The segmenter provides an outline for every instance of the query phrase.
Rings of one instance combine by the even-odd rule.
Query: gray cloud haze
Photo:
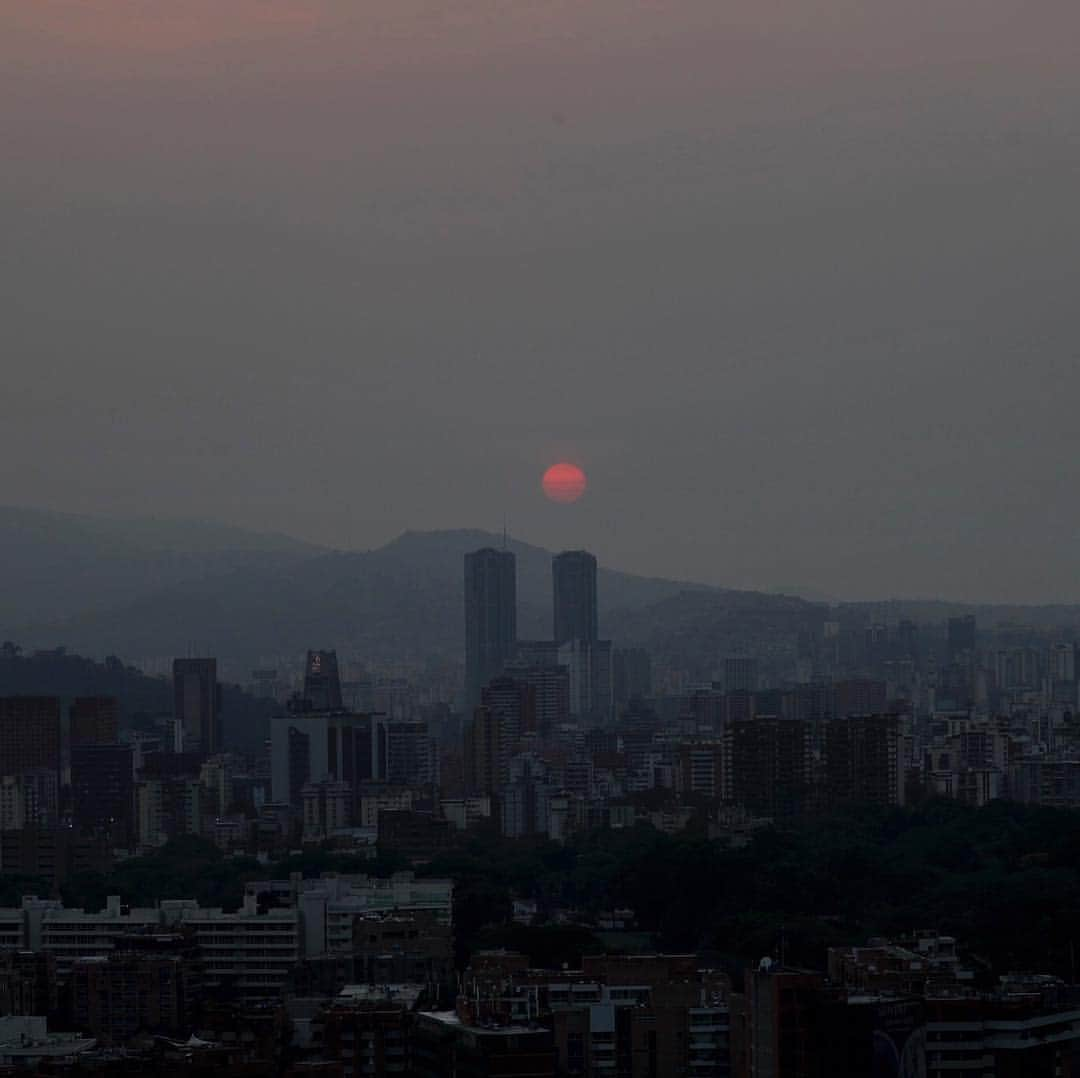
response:
[[[0,501],[92,513],[200,515],[343,547],[369,547],[408,527],[502,526],[548,547],[589,545],[609,566],[738,586],[801,585],[844,597],[935,595],[1002,600],[1080,600],[1075,554],[1080,515],[1077,404],[1080,399],[1080,4],[1000,0],[893,3],[810,0],[295,1],[0,0]],[[538,490],[542,468],[565,455],[587,468],[591,492],[574,508],[547,504]]]

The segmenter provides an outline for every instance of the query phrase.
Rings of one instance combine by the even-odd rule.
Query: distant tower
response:
[[[592,642],[598,640],[597,559],[590,553],[583,550],[562,552],[553,558],[554,640],[561,645],[573,640]]]
[[[465,555],[466,700],[469,712],[480,704],[482,688],[494,678],[501,675],[506,664],[514,657],[516,637],[516,560],[512,551],[484,548]]]
[[[308,709],[317,712],[343,710],[343,705],[337,656],[334,650],[307,651],[303,693],[303,698]]]
[[[209,756],[220,751],[222,739],[220,708],[220,694],[217,678],[217,662],[215,658],[186,658],[173,660],[174,716],[182,732],[182,749],[186,752],[200,752]]]

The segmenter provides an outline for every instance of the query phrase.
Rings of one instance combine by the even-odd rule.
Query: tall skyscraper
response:
[[[596,557],[584,550],[567,551],[555,556],[552,561],[554,613],[554,640],[560,645],[573,640],[594,641],[598,639],[597,566]]]
[[[501,675],[506,664],[514,657],[516,636],[516,560],[512,551],[484,548],[465,555],[466,694],[467,709],[470,713],[480,702],[482,689],[492,679]]]
[[[303,693],[306,709],[314,711],[337,711],[343,708],[342,695],[336,651],[332,650],[307,651]]]
[[[181,729],[182,739],[181,749],[185,752],[199,752],[209,755],[220,751],[222,740],[220,708],[220,692],[217,680],[217,664],[215,658],[187,658],[173,660],[174,716]]]

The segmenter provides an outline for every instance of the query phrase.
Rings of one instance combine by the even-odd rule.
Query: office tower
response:
[[[0,775],[18,775],[34,769],[43,769],[60,772],[60,699],[53,697],[26,697],[0,697]]]
[[[595,556],[584,550],[562,552],[554,557],[552,563],[554,626],[554,641],[561,645],[572,640],[594,641],[598,639],[597,562]]]
[[[610,641],[574,639],[562,645],[559,652],[559,663],[568,668],[570,685],[570,713],[577,718],[600,723],[611,722],[613,713],[612,647]]]
[[[904,775],[900,760],[900,730],[897,715],[840,717],[828,720],[825,732],[825,753],[826,799],[830,807],[846,803],[869,803],[887,806],[904,804]]]
[[[974,652],[976,647],[976,621],[974,615],[967,615],[948,619],[947,635],[949,660],[953,661],[965,652]]]
[[[439,781],[439,756],[437,742],[430,735],[427,721],[419,720],[391,721],[386,724],[387,756],[387,770],[386,779],[389,784],[401,786],[437,786]]]
[[[512,551],[485,548],[465,555],[466,703],[468,713],[480,703],[482,688],[492,679],[502,674],[505,665],[513,657],[516,639],[516,560]]]
[[[180,748],[185,752],[199,752],[210,755],[220,751],[222,739],[220,708],[220,691],[217,680],[217,661],[213,658],[187,658],[173,660],[174,716],[178,723],[181,742]]]
[[[115,745],[119,739],[119,702],[115,697],[103,696],[76,698],[69,710],[69,742],[72,747],[80,745]]]
[[[534,713],[531,718],[534,725],[526,718],[522,733],[538,733],[544,739],[570,719],[570,677],[568,668],[555,663],[530,665],[515,662],[507,666],[506,673],[509,678],[528,686],[534,694]]]
[[[130,745],[103,745],[90,743],[71,746],[71,778],[74,827],[80,831],[108,836],[113,843],[128,848],[134,839],[135,789],[133,775],[133,751]]]
[[[360,782],[386,780],[387,740],[386,725],[379,716],[343,713],[324,712],[292,714],[274,717],[271,721],[271,768],[272,800],[300,807],[301,803],[304,785],[331,780],[347,782],[354,791]]]
[[[724,660],[724,687],[726,692],[755,692],[758,687],[758,668],[757,659],[750,657],[732,657]]]
[[[332,650],[307,651],[303,692],[305,709],[318,712],[327,711],[340,711],[343,707],[341,688],[336,651]]]
[[[536,705],[535,690],[526,682],[510,677],[501,677],[492,680],[482,691],[481,698],[483,708],[499,727],[500,755],[498,761],[498,780],[500,784],[505,781],[509,759],[517,750],[522,734],[536,729]]]

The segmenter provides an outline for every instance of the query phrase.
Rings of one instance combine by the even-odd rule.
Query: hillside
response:
[[[6,543],[5,586],[17,597],[4,602],[0,636],[30,648],[62,646],[91,655],[118,654],[126,661],[161,668],[160,661],[186,652],[193,641],[217,655],[229,677],[242,680],[253,666],[297,658],[308,647],[337,647],[343,654],[375,660],[427,659],[460,662],[463,643],[463,557],[469,550],[502,543],[502,537],[478,530],[409,531],[382,547],[365,552],[328,552],[284,539],[206,525],[177,526],[156,522],[142,528],[64,517],[39,549],[15,544],[0,515],[0,543]],[[622,646],[646,646],[659,659],[706,678],[724,656],[749,649],[787,671],[798,640],[818,639],[828,606],[798,597],[733,590],[637,576],[602,567],[599,580],[602,634]],[[1078,608],[977,606],[941,603],[840,604],[829,613],[857,635],[869,621],[908,616],[927,626],[958,612],[975,612],[981,630],[1009,621],[1060,634],[1080,623]],[[551,551],[516,540],[508,541],[518,560],[519,636],[547,637],[551,631]],[[48,576],[49,557],[56,566],[57,580]],[[41,602],[35,601],[35,581],[41,582]],[[39,517],[38,534],[49,529]]]
[[[368,552],[335,552],[278,565],[247,567],[166,587],[100,611],[25,625],[5,634],[29,646],[63,646],[96,654],[117,653],[132,661],[148,661],[180,653],[195,639],[241,670],[267,656],[294,656],[310,646],[330,646],[376,659],[415,656],[458,657],[462,646],[463,558],[467,551],[502,541],[489,533],[464,530],[405,534],[385,546]],[[511,540],[519,563],[519,635],[542,637],[551,633],[550,551]],[[638,609],[676,596],[689,586],[602,569],[599,584],[603,620],[624,609]]]
[[[46,622],[118,606],[177,584],[211,578],[243,568],[277,569],[320,553],[320,549],[282,535],[257,533],[212,522],[147,518],[110,519],[15,507],[0,507],[0,633],[6,636],[16,627],[30,622]]]

